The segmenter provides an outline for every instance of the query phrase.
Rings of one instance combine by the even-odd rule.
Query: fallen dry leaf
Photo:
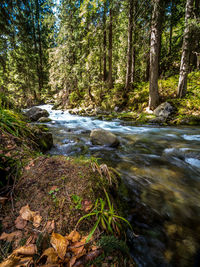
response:
[[[45,227],[44,230],[45,231],[49,233],[53,233],[52,232],[55,228],[55,221],[53,220],[51,221],[49,221],[47,222]]]
[[[58,255],[54,248],[49,248],[45,250],[40,258],[38,262],[43,262],[43,261],[46,257],[46,262],[44,263],[49,264],[54,264],[58,262]]]
[[[47,264],[43,265],[40,265],[40,267],[61,267],[61,265],[59,264]]]
[[[95,251],[89,252],[89,253],[79,259],[73,266],[74,267],[76,267],[85,266],[88,261],[91,261],[98,257],[102,252],[102,250],[97,250]]]
[[[74,243],[70,246],[70,250],[76,255],[78,255],[83,251],[85,243],[81,242],[76,242]]]
[[[26,227],[27,223],[26,219],[25,221],[21,216],[18,216],[15,221],[15,227],[18,229],[24,229]]]
[[[58,187],[58,186],[52,186],[50,189],[50,191],[54,191],[59,188]]]
[[[71,258],[68,264],[68,267],[72,267],[75,263],[77,259],[77,257],[75,256]]]
[[[86,213],[87,212],[91,210],[93,206],[92,201],[86,200],[84,200],[81,202],[82,206],[82,211],[83,209]]]
[[[21,214],[22,219],[29,221],[33,221],[33,226],[37,228],[39,227],[42,220],[42,218],[39,213],[40,212],[35,212],[30,210],[29,205],[25,205],[27,206],[22,207],[20,211],[20,216]]]
[[[74,242],[75,242],[79,241],[81,237],[79,233],[75,230],[73,230],[67,237],[66,235],[67,240]]]
[[[3,232],[5,233],[2,233],[1,237],[0,235],[0,240],[5,240],[9,242],[10,242],[17,238],[21,238],[22,236],[22,232],[20,231],[14,231],[16,232],[8,233],[10,234]]]
[[[51,239],[50,242],[51,244],[58,254],[59,258],[60,257],[63,261],[66,253],[67,247],[69,244],[68,240],[64,237],[61,235],[56,233],[52,233]]]
[[[6,260],[1,263],[0,262],[0,267],[14,267],[20,262],[21,258],[11,254]]]
[[[33,260],[32,257],[24,257],[26,258],[22,258],[18,264],[17,263],[16,267],[18,266],[19,267],[23,267],[30,266],[30,264],[33,264]]]
[[[36,242],[37,238],[37,234],[36,234],[29,236],[29,238],[27,240],[25,246],[26,244],[26,246],[30,244],[34,244]]]
[[[33,212],[30,210],[29,205],[27,205],[23,207],[20,209],[20,214],[23,219],[28,221],[32,220],[33,216]]]
[[[33,226],[37,228],[39,227],[42,220],[42,217],[38,214],[40,213],[35,213],[37,214],[33,215]]]
[[[36,254],[37,253],[37,249],[36,245],[32,244],[29,244],[29,245],[21,247],[15,250],[14,250],[12,254],[15,255],[27,255],[32,256]]]

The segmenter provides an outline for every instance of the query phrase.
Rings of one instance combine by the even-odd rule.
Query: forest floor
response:
[[[104,165],[104,172],[95,160],[44,155],[34,150],[31,143],[32,136],[16,136],[5,129],[5,123],[0,132],[1,145],[0,152],[1,175],[7,179],[1,180],[0,195],[0,248],[0,266],[110,266],[134,266],[127,257],[128,250],[125,243],[112,235],[104,224],[97,223],[99,218],[96,212],[101,210],[104,214],[110,213],[109,202],[114,203],[114,211],[117,215],[117,211],[116,203],[109,192],[110,188],[114,188],[116,184],[116,179],[112,173]],[[116,220],[111,216],[113,230],[119,230],[115,224]],[[91,229],[93,229],[94,234],[90,233]],[[89,240],[87,236],[92,235]],[[112,249],[108,249],[109,245]],[[84,219],[84,216],[89,217]],[[81,218],[83,219],[78,223]]]

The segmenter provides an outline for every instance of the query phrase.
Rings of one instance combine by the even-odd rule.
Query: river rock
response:
[[[32,108],[25,112],[25,115],[32,121],[36,121],[42,117],[48,117],[49,115],[49,113],[44,109],[43,109],[36,107],[32,107]]]
[[[47,117],[42,117],[38,119],[38,122],[42,123],[46,123],[51,121],[51,119]]]
[[[32,132],[34,136],[34,140],[37,145],[42,152],[46,152],[46,151],[50,150],[53,145],[53,137],[51,132],[43,125],[33,125],[31,128]]]
[[[98,128],[93,130],[92,130],[90,134],[90,138],[93,145],[104,145],[112,147],[117,147],[119,145],[119,141],[117,137],[117,136],[110,132],[103,129]]]
[[[162,117],[167,118],[173,113],[174,109],[170,103],[166,102],[163,103],[157,107],[154,111],[154,114],[159,117]]]

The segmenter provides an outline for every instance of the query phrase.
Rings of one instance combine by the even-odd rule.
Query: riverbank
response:
[[[148,83],[136,83],[133,88],[129,93],[128,99],[124,102],[123,95],[123,85],[118,84],[111,90],[104,89],[104,93],[102,95],[96,88],[93,92],[93,102],[87,94],[79,96],[74,92],[66,99],[64,91],[54,96],[55,102],[54,107],[57,109],[69,110],[69,113],[84,116],[95,116],[100,119],[106,120],[119,119],[130,121],[136,125],[148,124],[159,125],[200,125],[200,72],[193,72],[188,75],[188,92],[185,98],[181,99],[176,99],[176,87],[178,83],[178,76],[173,76],[164,80],[159,80],[160,103],[168,102],[173,108],[173,112],[167,117],[162,118],[147,110],[148,104],[148,96],[149,98],[148,90],[149,86]]]
[[[123,231],[124,226],[129,223],[120,216],[120,208],[110,193],[110,191],[117,193],[116,187],[120,179],[105,164],[99,166],[95,158],[72,158],[61,156],[54,156],[42,155],[40,151],[47,148],[38,136],[38,131],[41,132],[41,127],[29,125],[19,113],[3,110],[2,114],[8,119],[3,121],[3,116],[1,116],[1,129],[0,133],[1,145],[1,188],[0,202],[1,216],[0,241],[1,249],[0,254],[1,266],[20,266],[24,264],[35,264],[42,267],[45,263],[57,266],[80,266],[96,262],[105,266],[112,264],[123,267],[128,258],[129,266],[133,266],[129,259],[128,249],[125,243],[117,238]],[[16,123],[10,128],[6,128],[11,120]]]

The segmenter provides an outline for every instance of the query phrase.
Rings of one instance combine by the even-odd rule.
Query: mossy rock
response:
[[[46,151],[50,150],[53,145],[53,138],[52,133],[49,132],[47,128],[43,125],[37,126],[39,125],[36,125],[31,127],[34,135],[34,140],[38,147],[42,152],[46,152]]]

